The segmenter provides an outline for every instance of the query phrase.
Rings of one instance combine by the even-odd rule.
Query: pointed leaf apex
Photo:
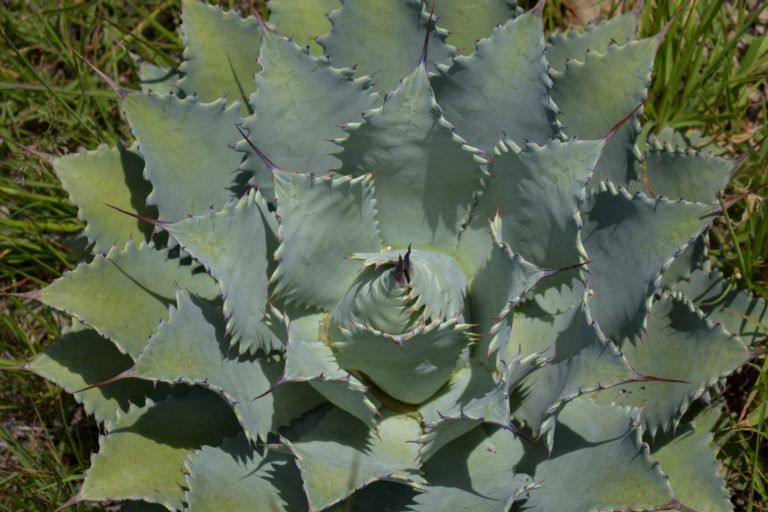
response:
[[[611,129],[606,135],[602,137],[604,143],[603,148],[604,151],[606,145],[611,139],[625,123],[629,120],[649,101],[650,97],[649,96],[639,104],[624,118],[611,128]]]
[[[544,273],[543,277],[547,277],[558,274],[562,272],[570,270],[581,267],[590,263],[591,263],[591,260],[586,260],[586,261],[579,263],[566,266],[554,269],[542,269]]]
[[[250,8],[252,15],[257,18],[262,31],[266,30],[270,30],[267,24],[258,10],[254,4],[253,0],[248,0],[248,4]]]
[[[405,256],[398,256],[398,261],[394,268],[390,271],[390,275],[395,279],[400,286],[404,286],[411,280],[410,274],[412,266],[410,260],[411,248],[411,244],[409,244],[408,249]]]
[[[41,290],[34,290],[29,292],[4,292],[0,293],[0,297],[12,297],[32,299],[38,301],[42,302]]]
[[[0,138],[0,143],[4,140],[16,146],[24,151],[45,161],[50,165],[55,157],[56,156],[46,153],[40,152],[22,144],[6,137]]]
[[[529,12],[536,16],[540,18],[542,18],[543,11],[545,4],[545,0],[538,0],[536,4],[531,8]]]
[[[253,144],[238,124],[234,125],[240,133],[248,144],[250,146],[263,162],[270,172],[273,175],[275,170],[283,170],[272,162],[260,149]]]
[[[735,204],[745,198],[753,194],[764,187],[768,186],[768,183],[764,183],[760,185],[744,192],[726,201],[721,200],[720,207],[718,210],[721,214],[724,209],[729,209]]]
[[[84,57],[72,47],[69,47],[69,49],[103,79],[118,96],[119,100],[121,101],[128,95],[137,91],[120,86],[112,79]]]
[[[433,4],[430,13],[427,25],[427,29],[425,37],[422,51],[418,66],[424,66],[426,70],[428,51],[428,47],[429,39],[432,28],[433,19],[435,6],[437,0],[433,0]]]
[[[690,382],[683,380],[666,378],[649,376],[638,374],[633,381],[638,382],[666,382],[688,384],[694,384]]]
[[[143,221],[165,230],[166,225],[171,223],[139,215],[122,209],[116,206],[104,202],[105,205],[118,211],[122,213]]]
[[[645,0],[640,0],[631,12],[637,17],[639,18],[644,8],[645,4]]]
[[[60,512],[72,506],[84,501],[80,494],[79,490],[78,493],[74,495],[66,502],[58,508],[53,511],[55,512]]]
[[[283,375],[279,379],[274,382],[272,386],[264,392],[257,396],[252,399],[252,401],[257,400],[271,393],[281,385],[289,381]]]
[[[691,0],[687,0],[658,33],[653,37],[657,42],[658,45],[660,45],[667,33],[671,27],[677,20],[685,9],[691,4]]]
[[[130,368],[113,377],[102,382],[91,385],[75,391],[74,390],[73,394],[80,393],[89,390],[93,388],[99,387],[127,378],[135,377],[133,368]]]

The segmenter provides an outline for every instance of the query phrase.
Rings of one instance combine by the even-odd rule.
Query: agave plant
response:
[[[586,29],[544,38],[540,7],[525,12],[506,0],[439,1],[433,14],[417,0],[271,0],[269,23],[192,0],[184,0],[181,27],[186,48],[178,73],[142,64],[142,92],[114,86],[137,143],[131,146],[102,147],[52,160],[82,219],[94,256],[31,297],[73,315],[74,324],[27,368],[64,386],[103,425],[104,433],[80,491],[70,502],[126,500],[168,510],[485,510],[731,510],[709,433],[719,415],[714,396],[722,379],[752,358],[766,304],[734,289],[703,261],[707,231],[721,207],[717,201],[736,164],[652,138],[643,155],[638,148],[639,119],[660,37],[635,39],[635,11]]]

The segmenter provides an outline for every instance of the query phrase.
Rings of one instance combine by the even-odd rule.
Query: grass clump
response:
[[[63,7],[51,2],[12,1],[0,3],[0,139],[0,166],[0,293],[22,293],[44,286],[77,261],[78,234],[83,227],[52,169],[45,163],[46,155],[57,155],[130,138],[112,91],[77,58],[70,47],[123,83],[136,83],[136,63],[127,52],[169,64],[180,54],[180,43],[174,34],[163,27],[178,24],[178,2],[141,2],[137,9],[115,1],[87,1]],[[71,396],[43,379],[27,373],[0,370],[0,511],[50,511],[66,502],[79,488],[83,472],[89,466],[89,453],[97,447],[98,431]],[[34,357],[60,332],[61,316],[29,299],[8,296],[0,298],[0,367],[15,367]],[[73,510],[103,509],[99,505],[79,504]],[[25,145],[26,150],[9,141]]]

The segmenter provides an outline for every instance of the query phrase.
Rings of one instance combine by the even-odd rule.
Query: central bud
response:
[[[437,391],[450,377],[462,352],[466,349],[468,325],[464,324],[463,315],[467,292],[466,280],[459,266],[448,256],[428,251],[413,250],[354,255],[365,262],[361,271],[333,313],[331,336],[339,364],[345,369],[362,371],[380,388],[392,397],[403,402],[418,404],[424,401]]]

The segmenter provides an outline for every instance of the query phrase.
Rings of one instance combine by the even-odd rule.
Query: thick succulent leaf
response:
[[[452,374],[448,383],[430,400],[419,406],[419,411],[425,424],[438,423],[445,414],[450,412],[457,413],[474,398],[485,390],[496,385],[491,371],[479,364],[475,363],[458,369]]]
[[[468,325],[458,323],[454,317],[443,322],[434,322],[400,335],[391,335],[361,324],[347,324],[346,328],[337,324],[332,330],[332,334],[339,364],[346,369],[355,369],[363,372],[392,397],[408,403],[420,403],[436,392],[449,378],[461,352],[466,348]]]
[[[362,112],[372,108],[380,98],[369,89],[369,79],[353,80],[352,70],[332,68],[327,58],[314,59],[307,49],[299,48],[294,42],[266,31],[259,59],[265,69],[256,76],[257,91],[249,100],[257,113],[243,121],[250,140],[284,170],[322,174],[340,166],[340,160],[331,154],[340,148],[331,141],[345,135],[341,125],[360,122]],[[272,177],[261,157],[244,141],[237,148],[249,154],[242,168],[253,173],[255,180],[267,200],[273,201]]]
[[[311,511],[321,510],[343,499],[356,490],[378,480],[385,479],[417,487],[424,482],[417,461],[417,445],[410,442],[418,438],[420,431],[418,421],[406,415],[395,415],[387,413],[375,432],[339,409],[333,409],[302,439],[294,441],[284,440],[294,456],[303,480]]]
[[[279,262],[272,281],[276,281],[275,294],[285,301],[331,311],[343,296],[357,274],[359,263],[347,259],[352,252],[380,250],[380,244],[370,175],[357,178],[347,177],[316,177],[304,174],[290,173],[275,169],[274,173],[275,193],[278,200],[277,213],[281,221],[278,233],[281,243],[275,256]]]
[[[712,435],[709,431],[697,432],[687,424],[675,431],[674,435],[658,435],[650,444],[651,456],[660,463],[662,471],[667,475],[679,501],[699,512],[728,512],[733,510],[721,473],[721,466],[715,458],[717,449],[712,444]]]
[[[293,324],[286,315],[281,314],[273,308],[270,321],[274,330],[280,331],[280,337],[287,340],[285,348],[285,366],[282,374],[273,387],[277,387],[289,382],[307,382],[319,393],[329,401],[362,421],[370,427],[374,426],[379,402],[356,377],[341,369],[331,348],[317,338],[301,339],[294,333]]]
[[[96,421],[106,424],[109,429],[117,419],[118,411],[127,411],[132,404],[144,405],[145,396],[157,400],[163,398],[168,392],[168,388],[136,379],[126,379],[74,393],[86,387],[101,383],[130,368],[133,364],[131,357],[120,352],[110,341],[103,338],[96,331],[76,322],[71,328],[67,328],[43,353],[24,367],[56,383],[68,392],[73,393],[76,400],[83,405],[86,413],[95,417]]]
[[[142,172],[145,163],[134,147],[129,148],[119,145],[114,149],[103,145],[93,151],[84,151],[53,159],[53,165],[64,189],[69,193],[70,200],[79,207],[78,218],[86,223],[85,234],[96,251],[107,252],[113,245],[122,246],[130,239],[138,240],[148,239],[152,232],[151,226],[136,219],[109,208],[105,204],[110,204],[145,217],[157,218],[157,208],[146,206],[146,199],[152,186],[142,178]]]
[[[737,334],[748,346],[753,346],[765,339],[768,320],[768,305],[763,298],[751,295],[750,292],[737,290],[718,270],[697,270],[692,273],[689,280],[681,281],[671,287],[681,290],[688,299],[692,301],[714,322],[721,323],[728,331]]]
[[[493,192],[486,194],[492,200],[480,201],[485,208],[484,213],[490,213],[489,208],[501,208],[502,228],[501,235],[505,243],[539,266],[555,269],[578,264],[584,254],[578,239],[579,219],[575,212],[577,203],[583,196],[585,183],[600,156],[603,144],[598,141],[576,141],[562,142],[555,140],[542,147],[530,143],[523,152],[512,150],[507,152],[494,163],[494,171],[499,174],[498,183],[504,182],[506,194],[501,195],[495,185],[489,181],[487,185]],[[515,186],[511,187],[509,182],[514,182]],[[498,145],[501,150],[506,146]]]
[[[311,2],[299,0],[269,0],[268,5],[270,12],[269,24],[274,24],[279,34],[290,37],[300,45],[304,46],[309,45],[314,55],[319,57],[323,52],[322,47],[314,41],[317,36],[327,34],[331,28],[331,24],[326,15],[332,10],[340,7],[340,0],[318,0]]]
[[[432,398],[419,408],[426,434],[419,438],[419,455],[422,461],[429,460],[437,451],[481,422],[496,424],[512,431],[517,432],[511,421],[509,389],[542,364],[540,354],[524,357],[518,353],[499,373],[476,362],[454,372],[449,382]]]
[[[345,378],[338,378],[332,379],[328,378],[311,380],[309,383],[313,389],[333,404],[356,417],[371,427],[375,426],[377,410],[374,403],[379,401],[375,398],[366,394],[367,389],[357,378],[348,374]],[[314,342],[313,345],[318,346],[321,342]]]
[[[494,30],[491,38],[479,42],[476,51],[469,57],[455,57],[451,68],[432,79],[432,87],[447,120],[455,126],[457,132],[469,144],[490,153],[502,134],[521,145],[528,140],[543,144],[557,133],[556,110],[549,96],[550,80],[547,73],[541,17],[529,12],[509,21]],[[486,16],[475,3],[462,2],[466,9],[472,9],[473,13],[462,20],[462,26],[479,15]],[[444,2],[437,2],[438,8],[445,7]]]
[[[145,175],[154,188],[148,198],[149,204],[156,205],[161,219],[167,222],[177,221],[193,214],[199,214],[212,207],[219,208],[233,197],[232,187],[236,185],[235,172],[243,156],[230,148],[240,137],[234,125],[239,121],[238,104],[226,108],[224,100],[202,105],[194,96],[183,99],[171,95],[162,97],[152,93],[133,93],[126,96],[121,102],[131,124],[132,131],[139,143],[139,149],[146,162]]]
[[[326,312],[320,312],[313,310],[309,310],[303,307],[293,307],[289,305],[284,307],[283,312],[286,313],[290,320],[291,331],[298,339],[305,340],[323,340],[327,339],[327,335],[329,322],[329,314]]]
[[[440,420],[430,423],[425,423],[425,428],[426,432],[419,438],[419,457],[422,462],[427,461],[433,457],[441,448],[454,440],[462,436],[483,422],[479,419],[463,418],[451,418],[445,421]]]
[[[365,114],[365,123],[353,129],[349,127],[349,138],[342,142],[344,149],[340,156],[345,171],[361,174],[375,172],[377,205],[384,245],[399,248],[412,247],[448,252],[453,250],[472,201],[472,192],[480,188],[481,171],[473,155],[477,150],[465,147],[442,116],[436,104],[423,66],[419,66],[403,80],[381,107]]]
[[[665,294],[655,302],[648,322],[647,331],[634,347],[625,342],[622,348],[631,365],[639,373],[656,377],[681,380],[685,382],[655,382],[631,383],[601,392],[601,399],[612,399],[615,403],[643,406],[641,418],[645,429],[652,433],[677,423],[681,415],[692,402],[723,377],[745,363],[750,357],[749,351],[742,341],[718,325],[712,324],[690,303],[680,293],[672,295]]]
[[[507,348],[512,321],[512,310],[526,293],[541,279],[547,275],[547,271],[529,263],[518,254],[512,253],[508,244],[501,241],[499,232],[504,229],[498,216],[491,226],[493,245],[490,256],[473,281],[470,290],[472,319],[478,326],[476,331],[483,334],[475,350],[476,359],[496,368],[507,355]]]
[[[646,89],[651,77],[651,72],[658,43],[655,38],[628,42],[623,46],[609,46],[605,53],[588,52],[584,62],[576,61],[568,62],[566,71],[553,77],[554,85],[552,97],[561,111],[559,118],[569,136],[581,139],[598,139],[607,135],[615,125],[627,116],[646,99]],[[636,118],[637,114],[625,124],[611,137],[596,168],[597,178],[610,180],[624,185],[637,178],[637,161],[639,157],[635,144],[639,130]]]
[[[636,374],[616,347],[602,336],[592,321],[585,297],[583,301],[555,314],[545,312],[534,303],[523,304],[515,313],[510,336],[510,349],[520,350],[525,356],[540,353],[548,358],[547,364],[527,377],[519,391],[524,397],[520,405],[514,412],[515,419],[524,420],[535,434],[547,434],[547,443],[551,447],[553,442],[554,414],[564,403],[586,392],[634,378]]]
[[[543,483],[540,487],[531,491],[530,497],[522,509],[552,512],[582,512],[602,510],[647,510],[673,501],[674,494],[666,478],[649,455],[647,446],[641,444],[639,428],[633,417],[637,411],[615,406],[594,404],[589,398],[582,397],[569,402],[560,413],[557,438],[550,457],[543,448],[525,446],[527,454],[517,469],[532,473],[534,481]]]
[[[263,28],[255,16],[242,19],[235,11],[225,12],[219,7],[195,0],[182,0],[182,22],[181,29],[185,46],[184,60],[179,69],[185,75],[178,85],[187,95],[195,95],[203,102],[210,102],[226,96],[229,104],[239,98],[244,99],[256,89],[252,78],[261,68],[258,62],[259,48]]]
[[[556,269],[584,262],[584,251],[579,238],[580,220],[577,212],[579,201],[583,198],[585,183],[592,173],[602,148],[601,141],[575,141],[563,142],[554,140],[543,146],[528,144],[522,150],[511,144],[500,143],[497,147],[500,153],[492,168],[493,176],[485,179],[485,190],[460,241],[457,257],[469,275],[474,275],[488,256],[491,246],[487,225],[488,220],[499,214],[502,220],[501,239],[527,260],[543,268]]]
[[[423,49],[429,16],[424,5],[416,0],[343,0],[341,8],[331,12],[329,16],[332,26],[330,34],[317,39],[336,66],[355,67],[358,75],[375,75],[377,90],[384,91],[394,89],[400,80],[411,72],[419,61]],[[448,32],[434,27],[430,32],[429,47],[429,62],[448,64],[455,49],[444,42]]]
[[[469,510],[481,512],[507,512],[511,503],[532,484],[529,476],[515,473],[514,468],[524,453],[521,441],[511,432],[500,428],[484,425],[457,439],[440,451],[423,468],[430,485],[425,487],[425,492],[416,496],[415,500],[417,504],[410,509],[416,512],[429,512],[439,510]]]
[[[682,198],[689,200],[710,203],[718,203],[718,193],[724,189],[734,168],[734,163],[729,160],[709,154],[688,150],[673,149],[668,145],[657,142],[650,144],[645,156],[647,182],[650,190],[654,195],[663,195],[673,199]]]
[[[442,389],[440,394],[419,409],[426,424],[447,419],[475,419],[508,427],[510,423],[508,385],[503,375],[498,379],[495,372],[479,364],[470,364],[469,367],[462,368],[454,373],[447,388]],[[519,360],[512,364],[520,364]]]
[[[301,490],[301,481],[299,472],[290,456],[261,448],[255,449],[245,436],[241,434],[234,438],[225,440],[220,446],[205,446],[187,459],[184,464],[188,489],[184,496],[189,506],[184,510],[191,512],[208,512],[226,507],[227,511],[238,512],[258,509],[272,512],[307,510],[306,498]]]
[[[179,260],[168,258],[166,253],[155,250],[152,244],[141,244],[137,247],[129,241],[122,252],[114,248],[105,256],[98,255],[89,263],[82,263],[74,270],[67,273],[39,292],[39,297],[42,302],[71,314],[114,342],[120,351],[135,357],[155,330],[160,321],[168,319],[168,307],[174,300],[176,287],[181,287],[207,298],[214,298],[218,293],[215,282],[205,273],[194,273],[189,265],[179,265]]]
[[[507,19],[517,14],[518,10],[516,2],[509,0],[476,0],[470,3],[463,0],[442,0],[434,4],[435,14],[439,18],[438,26],[451,32],[446,42],[457,48],[462,55],[470,55],[475,49],[475,44],[478,39],[490,37],[493,27],[505,23]]]
[[[596,25],[588,25],[582,29],[571,29],[566,32],[555,32],[549,35],[547,43],[547,59],[551,68],[561,73],[565,71],[567,60],[573,60],[584,61],[588,51],[600,53],[605,53],[611,43],[621,45],[633,39],[636,33],[638,17],[637,12],[634,11],[605,20]]]
[[[147,379],[194,384],[199,384],[220,394],[231,404],[248,437],[252,439],[266,440],[267,434],[286,424],[308,410],[320,404],[323,400],[303,383],[286,384],[270,394],[255,400],[254,398],[270,388],[271,382],[277,379],[283,366],[282,361],[276,358],[231,355],[225,335],[225,319],[222,310],[183,291],[177,293],[177,308],[171,308],[169,320],[161,325],[138,358],[131,374]]]
[[[248,195],[227,205],[220,212],[212,212],[163,226],[192,256],[205,265],[211,274],[219,283],[224,300],[224,311],[227,318],[227,331],[232,335],[233,343],[239,343],[240,352],[262,349],[267,352],[282,348],[284,342],[276,338],[264,321],[264,315],[269,301],[268,282],[274,267],[273,255],[276,249],[276,220],[257,190],[252,190]]]
[[[229,406],[216,395],[196,387],[187,396],[171,396],[156,404],[149,402],[145,407],[135,408],[124,414],[118,413],[119,418],[115,426],[106,437],[101,438],[99,452],[94,456],[78,496],[79,500],[92,500],[97,501],[131,499],[161,504],[172,510],[183,508],[183,489],[186,485],[183,470],[183,460],[203,445],[219,445],[224,438],[234,436],[240,429]]]
[[[658,286],[661,271],[669,266],[673,257],[695,238],[708,223],[715,212],[714,208],[705,204],[680,201],[673,202],[662,198],[652,200],[639,193],[631,196],[622,188],[616,188],[610,183],[600,182],[600,191],[590,193],[582,210],[584,218],[582,240],[589,258],[589,285],[598,295],[590,304],[593,317],[607,337],[617,342],[638,336],[644,325],[654,289]]]

